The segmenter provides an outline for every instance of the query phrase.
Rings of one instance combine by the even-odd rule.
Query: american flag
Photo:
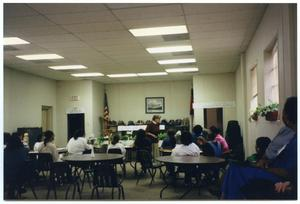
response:
[[[194,99],[193,94],[193,89],[191,89],[191,93],[190,104],[190,115],[193,116],[194,115],[193,102],[193,97]]]
[[[107,100],[107,96],[105,92],[104,101],[104,116],[103,117],[106,124],[106,127],[104,128],[107,128],[108,120],[109,122],[109,109]]]

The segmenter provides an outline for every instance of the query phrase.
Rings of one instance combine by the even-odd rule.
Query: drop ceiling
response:
[[[80,72],[100,72],[104,74],[155,72],[162,72],[167,68],[175,67],[194,66],[200,68],[198,73],[173,73],[165,76],[127,78],[118,78],[98,77],[93,79],[105,83],[113,83],[174,80],[186,80],[191,79],[193,74],[210,74],[234,72],[238,66],[240,53],[245,51],[263,15],[267,5],[263,4],[125,4],[83,4],[34,3],[30,4],[4,4],[4,37],[19,37],[31,43],[26,45],[9,46],[4,48],[4,64],[8,67],[56,80],[79,80],[69,75],[80,71],[57,71],[49,69],[48,66],[76,64],[81,64],[89,68]],[[189,35],[135,37],[127,30],[135,28],[156,27],[174,25],[187,25]],[[184,45],[191,44],[194,52],[149,54],[145,49],[149,47]],[[54,53],[64,56],[63,60],[26,61],[16,58],[16,55],[35,54],[38,53]],[[197,63],[184,65],[159,65],[156,60],[184,58],[190,58],[195,56]]]

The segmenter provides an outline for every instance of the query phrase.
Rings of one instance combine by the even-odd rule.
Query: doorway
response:
[[[204,127],[208,129],[209,127],[214,126],[215,126],[220,129],[223,130],[223,108],[208,108],[204,109]]]
[[[44,132],[48,130],[52,130],[53,126],[53,107],[51,106],[42,106],[42,131]]]
[[[73,137],[75,131],[79,129],[83,130],[85,133],[84,114],[85,113],[78,113],[74,114],[69,114],[67,115],[68,123],[68,140]]]

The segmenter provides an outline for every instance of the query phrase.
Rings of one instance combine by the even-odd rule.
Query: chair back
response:
[[[51,154],[49,153],[38,153],[37,156],[37,167],[39,171],[48,171],[50,170],[50,166],[52,162],[53,164],[53,159]]]
[[[93,185],[99,187],[118,187],[120,183],[119,182],[116,171],[112,164],[104,163],[99,165],[98,165],[94,168]]]
[[[61,183],[68,183],[72,181],[72,170],[68,163],[64,162],[52,162],[50,168],[50,179],[52,182],[57,181],[59,181]]]
[[[113,154],[122,154],[122,153],[121,149],[117,148],[112,148],[114,149],[108,149],[108,153]]]
[[[142,149],[138,150],[137,151],[137,161],[140,162],[143,169],[148,169],[153,167],[152,158],[152,156],[150,152],[146,150],[140,150]]]

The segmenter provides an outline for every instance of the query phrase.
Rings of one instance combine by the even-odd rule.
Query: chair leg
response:
[[[151,177],[151,179],[150,186],[151,186],[154,180],[154,178],[156,174],[156,169],[152,169],[150,170],[149,168],[149,173]]]
[[[81,199],[81,191],[79,183],[76,183],[73,185],[77,187],[77,191],[79,196],[79,199]]]
[[[114,199],[114,188],[112,188],[112,199]]]
[[[88,171],[87,176],[87,178],[90,189],[92,187],[91,183],[90,174]]]
[[[97,198],[98,200],[100,198],[100,194],[99,193],[98,188],[96,188]]]
[[[121,191],[119,186],[118,188],[118,198],[120,201],[121,197]]]
[[[76,186],[73,186],[73,188],[72,199],[75,199]]]
[[[125,198],[124,189],[122,185],[121,188],[123,200],[125,200]]]
[[[34,188],[31,182],[30,181],[29,185],[33,194],[35,199],[37,199],[37,196]]]
[[[71,183],[67,188],[65,195],[65,200],[67,200],[69,191],[71,187]]]
[[[92,190],[91,199],[95,198],[94,197],[94,193],[96,188],[94,187]]]

